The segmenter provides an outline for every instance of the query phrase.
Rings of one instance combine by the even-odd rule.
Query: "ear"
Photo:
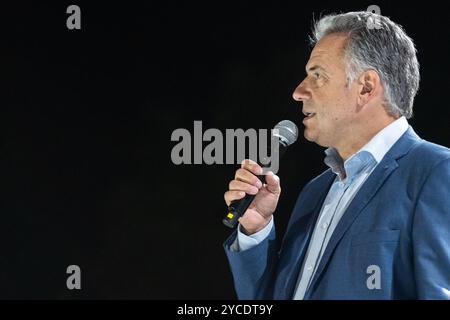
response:
[[[367,70],[361,74],[361,75],[358,79],[358,105],[363,106],[367,104],[370,101],[376,96],[377,96],[381,89],[381,83],[379,75],[375,70]]]

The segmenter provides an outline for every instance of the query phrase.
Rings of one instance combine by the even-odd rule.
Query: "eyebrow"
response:
[[[306,70],[307,74],[308,72],[312,72],[316,70],[320,70],[326,73],[326,70],[322,67],[318,65],[314,65],[312,66],[307,69]]]

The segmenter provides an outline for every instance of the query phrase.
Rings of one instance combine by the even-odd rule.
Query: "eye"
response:
[[[318,79],[320,78],[320,74],[316,72],[314,73],[313,74],[316,79]]]

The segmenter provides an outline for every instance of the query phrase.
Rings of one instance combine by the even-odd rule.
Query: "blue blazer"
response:
[[[369,177],[349,205],[331,237],[312,281],[305,295],[305,299],[450,299],[450,149],[422,140],[409,128],[388,152]],[[230,247],[237,235],[236,231],[225,241],[224,246],[234,279],[235,289],[240,299],[292,299],[309,241],[325,197],[336,176],[328,169],[307,184],[300,194],[290,218],[281,246],[277,244],[274,227],[266,239],[256,246],[243,252],[231,252]],[[374,288],[371,277],[376,273],[369,266],[377,266],[379,285]]]

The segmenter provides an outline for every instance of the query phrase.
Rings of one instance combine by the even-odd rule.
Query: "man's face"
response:
[[[305,126],[304,136],[308,140],[316,143],[322,146],[339,148],[345,141],[346,135],[351,134],[352,126],[352,122],[355,121],[357,114],[357,90],[355,85],[347,86],[347,81],[344,62],[344,51],[346,36],[341,34],[332,34],[323,38],[317,43],[312,52],[306,67],[307,76],[294,91],[293,96],[295,100],[303,102],[303,112],[306,116],[303,122]]]

